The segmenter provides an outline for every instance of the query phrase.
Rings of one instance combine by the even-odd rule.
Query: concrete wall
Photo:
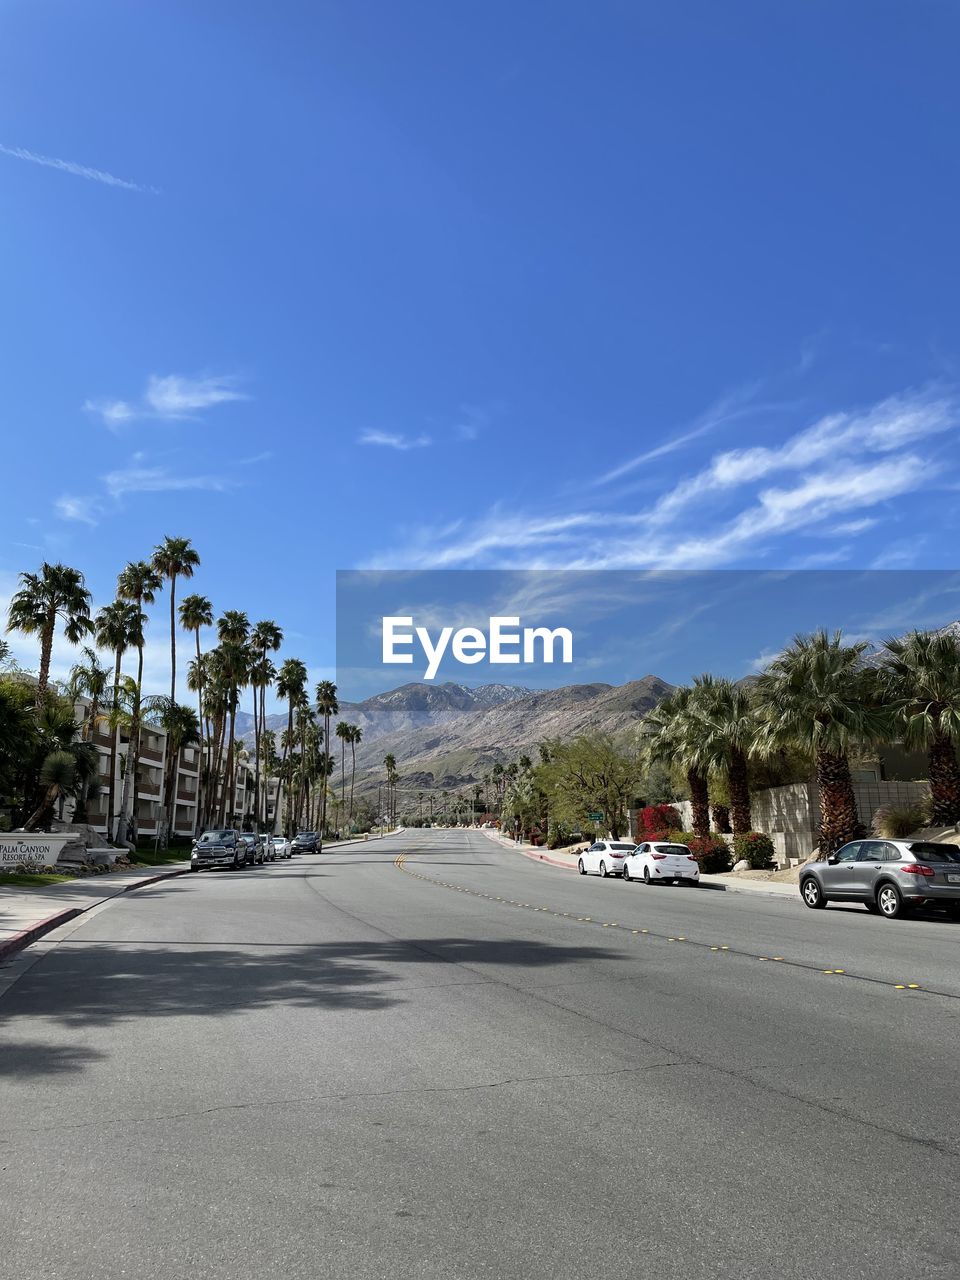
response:
[[[771,835],[780,863],[784,865],[804,860],[816,851],[819,816],[818,788],[815,782],[797,784],[755,792],[751,796],[752,822],[754,829]],[[921,781],[854,782],[853,789],[860,819],[868,828],[877,809],[886,805],[900,806],[922,802],[929,794],[928,783]],[[687,800],[677,805],[688,830],[692,823],[692,808]]]

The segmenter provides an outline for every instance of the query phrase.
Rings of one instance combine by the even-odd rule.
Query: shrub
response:
[[[663,833],[669,830],[679,828],[681,821],[680,814],[676,808],[667,804],[659,804],[643,807],[639,813],[638,842],[664,838]]]
[[[672,831],[667,838],[672,842],[685,844],[697,861],[702,874],[722,874],[731,870],[733,865],[730,850],[725,841],[717,836],[699,837],[692,832]]]
[[[768,869],[775,864],[775,848],[772,840],[768,835],[758,832],[750,832],[733,837],[733,848],[735,861],[746,860],[752,869]]]
[[[871,821],[871,827],[874,835],[890,839],[904,838],[923,826],[926,820],[923,805],[917,803],[909,805],[885,805],[876,810]]]

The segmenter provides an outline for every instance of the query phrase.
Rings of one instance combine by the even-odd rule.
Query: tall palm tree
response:
[[[326,825],[327,783],[332,771],[330,764],[330,722],[332,717],[338,713],[337,687],[332,681],[326,680],[318,683],[316,687],[317,712],[323,718],[324,726],[323,734],[324,760],[322,771],[324,782],[321,795],[320,836],[321,847]]]
[[[120,682],[122,658],[128,648],[142,642],[144,617],[135,604],[123,599],[119,599],[99,609],[94,619],[94,637],[97,647],[112,652],[114,656],[114,671],[112,693],[112,706],[118,706],[120,699]],[[118,742],[117,726],[111,726],[111,751],[108,798],[108,810],[106,819],[107,839],[113,841],[116,814],[116,785]]]
[[[260,816],[260,763],[262,738],[266,730],[266,691],[276,679],[276,669],[268,658],[268,653],[278,651],[283,641],[283,632],[273,620],[264,620],[257,623],[252,630],[250,644],[255,656],[251,669],[251,682],[254,698],[255,770],[254,824],[259,830]],[[264,818],[266,811],[266,802],[264,798]],[[259,690],[259,714],[257,696]]]
[[[183,748],[200,742],[200,722],[196,711],[191,707],[176,703],[165,697],[157,697],[150,700],[150,712],[166,735],[164,770],[164,794],[166,810],[168,843],[175,833],[175,817],[180,756]]]
[[[277,676],[277,695],[288,702],[288,723],[286,737],[284,743],[284,754],[292,754],[296,740],[294,732],[294,708],[305,695],[308,676],[306,665],[298,658],[289,658],[282,663]],[[284,830],[288,838],[294,834],[292,827],[292,808],[293,800],[292,767],[285,795],[285,817]]]
[[[110,671],[101,664],[95,650],[85,646],[83,650],[84,660],[74,665],[71,670],[67,686],[67,693],[73,704],[82,699],[89,699],[81,724],[81,741],[90,742],[96,727],[101,718],[100,710],[110,686]],[[74,822],[87,822],[87,797],[86,790],[77,795],[74,816]]]
[[[393,826],[394,808],[393,790],[398,777],[395,756],[390,753],[385,756],[383,763],[386,771],[386,811]]]
[[[209,598],[199,594],[191,594],[184,598],[179,607],[180,626],[183,630],[194,634],[196,655],[188,681],[188,688],[197,694],[200,729],[200,759],[198,771],[198,787],[196,813],[196,820],[198,827],[203,824],[205,775],[209,775],[211,747],[206,717],[204,689],[206,672],[202,657],[200,639],[201,629],[213,625],[213,609]]]
[[[751,829],[751,805],[749,788],[748,757],[756,735],[757,721],[748,689],[727,679],[703,675],[695,679],[690,706],[693,718],[691,726],[691,741],[693,759],[705,770],[714,770],[726,778],[730,799],[730,815],[734,835],[747,834]]]
[[[176,702],[176,587],[178,576],[189,580],[200,563],[200,558],[189,538],[167,537],[154,550],[151,563],[156,573],[170,583],[170,632],[171,654],[171,683],[170,702]]]
[[[235,731],[240,689],[244,687],[249,679],[250,653],[248,645],[249,633],[249,620],[245,613],[235,610],[228,610],[217,620],[221,675],[228,693],[229,730],[225,782],[221,799],[221,821],[233,820],[236,794]]]
[[[894,712],[897,727],[906,746],[927,752],[932,807],[931,822],[938,826],[952,825],[960,821],[960,769],[957,758],[957,743],[960,739],[960,640],[950,632],[915,632],[904,637],[886,640],[878,674],[883,692]]]
[[[854,796],[848,754],[851,748],[883,740],[892,730],[892,716],[878,698],[876,673],[862,664],[866,643],[845,644],[839,629],[831,636],[823,630],[797,637],[758,678],[755,687],[759,724],[754,743],[759,755],[768,756],[783,748],[803,751],[811,756],[816,770],[820,810],[819,850],[822,859],[847,842],[863,834]]]
[[[351,778],[350,785],[350,800],[349,811],[351,823],[354,816],[354,789],[356,765],[356,747],[362,740],[362,728],[356,724],[351,727],[350,741],[352,756]]]
[[[59,563],[51,564],[44,562],[38,574],[20,573],[20,588],[11,599],[8,611],[7,631],[39,636],[40,656],[36,697],[38,706],[46,699],[54,638],[58,621],[64,622],[64,633],[70,644],[78,644],[92,629],[90,618],[91,595],[81,572]]]
[[[709,786],[706,765],[701,753],[693,689],[688,686],[680,686],[662,699],[643,719],[640,727],[641,747],[648,763],[675,764],[684,770],[691,798],[693,832],[698,836],[707,837],[710,833]]]
[[[136,699],[127,750],[127,762],[124,778],[121,802],[121,841],[129,843],[128,835],[136,802],[135,786],[139,763],[144,650],[144,604],[153,604],[162,585],[162,579],[149,561],[128,562],[118,576],[116,593],[120,599],[132,601],[142,622],[134,640],[138,653],[138,668],[136,680]]]
[[[340,803],[342,816],[346,811],[346,785],[345,750],[347,743],[351,741],[353,726],[343,721],[338,721],[336,728],[336,736],[341,740],[341,792]]]

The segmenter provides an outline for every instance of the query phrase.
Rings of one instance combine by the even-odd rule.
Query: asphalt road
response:
[[[927,918],[888,923],[855,908],[809,913],[799,902],[581,878],[500,849],[479,833],[427,831],[348,851],[244,871],[185,877],[108,904],[1,969],[0,1022],[0,1275],[32,1280],[134,1277],[314,1280],[626,1277],[956,1277],[960,1271],[960,1102],[960,925]]]

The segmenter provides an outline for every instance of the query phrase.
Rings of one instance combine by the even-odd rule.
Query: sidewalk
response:
[[[191,863],[187,862],[170,864],[161,868],[141,867],[86,877],[38,888],[15,886],[0,888],[0,962],[56,928],[93,907],[120,895],[153,883],[189,872]]]
[[[751,880],[743,876],[730,874],[719,874],[711,875],[701,874],[700,886],[720,891],[743,892],[799,900],[799,891],[797,885],[758,880]],[[519,844],[495,831],[481,829],[482,833],[504,848],[520,853],[533,860],[544,862],[550,865],[576,871],[579,853],[566,853],[562,850],[544,850],[525,843]]]

